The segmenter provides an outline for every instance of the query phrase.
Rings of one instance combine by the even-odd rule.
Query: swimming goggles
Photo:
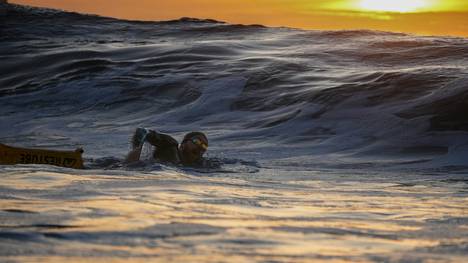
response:
[[[208,145],[198,138],[196,137],[194,138],[192,138],[191,141],[193,143],[201,148],[206,151],[208,147]]]

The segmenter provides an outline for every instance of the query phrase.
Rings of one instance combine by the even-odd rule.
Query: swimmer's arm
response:
[[[129,163],[139,161],[144,143],[146,141],[150,142],[153,146],[154,145],[154,141],[157,137],[157,133],[156,132],[152,130],[148,130],[144,128],[137,128],[132,138],[132,149],[127,155],[124,162]],[[148,136],[150,138],[151,142],[148,140]]]
[[[169,145],[174,148],[174,155],[178,162],[181,162],[178,159],[177,149],[178,143],[175,139],[170,136],[166,134],[155,132],[157,131],[147,129],[146,132],[144,142],[147,142],[156,147],[168,147]],[[125,160],[126,163],[137,162],[140,158],[141,153],[143,146],[142,142],[140,145],[133,148],[128,154]]]
[[[161,137],[159,133],[153,130],[149,130],[146,136],[145,140],[152,145],[156,147],[158,147],[160,145],[161,141]]]
[[[178,149],[178,142],[174,138],[169,135],[161,133],[151,130],[149,130],[149,132],[146,137],[146,141],[157,148],[162,147],[160,148],[171,149],[169,150],[171,153],[171,157],[168,157],[173,164],[180,164],[181,162],[179,158]],[[154,157],[157,158],[156,153],[155,152]]]
[[[152,145],[156,147],[164,147],[173,146],[177,147],[179,142],[169,135],[162,133],[157,132],[153,130],[148,130],[148,132],[146,136],[146,141]]]
[[[139,161],[142,149],[142,146],[136,148],[131,150],[127,155],[124,162],[126,163],[130,163],[134,162]]]

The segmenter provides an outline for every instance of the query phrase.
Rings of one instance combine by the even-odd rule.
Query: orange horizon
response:
[[[19,4],[60,9],[77,12],[131,20],[158,21],[177,19],[181,17],[207,18],[237,24],[261,24],[267,26],[280,26],[296,28],[319,30],[350,30],[363,29],[398,32],[420,35],[451,36],[468,37],[468,4],[461,3],[457,8],[405,13],[391,12],[373,12],[360,10],[330,9],[324,8],[325,4],[333,1],[318,0],[314,1],[296,0],[287,1],[281,0],[259,0],[255,1],[237,0],[194,0],[190,1],[176,0],[160,0],[156,1],[148,0],[116,0],[112,1],[104,0],[70,0],[66,1],[52,0],[12,0],[8,2]],[[358,0],[336,0],[335,2],[354,1]],[[460,0],[448,0],[453,4]]]

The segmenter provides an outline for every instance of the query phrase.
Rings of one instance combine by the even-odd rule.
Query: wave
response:
[[[83,144],[98,145],[99,150],[90,150],[95,155],[125,152],[126,137],[136,126],[148,126],[179,135],[188,130],[205,130],[220,148],[235,145],[240,152],[256,147],[257,152],[272,146],[293,147],[289,152],[265,154],[266,158],[286,157],[296,152],[307,155],[340,154],[348,156],[366,156],[380,154],[405,156],[409,153],[443,155],[453,161],[467,155],[468,141],[468,38],[422,37],[378,31],[309,31],[286,28],[270,28],[259,25],[233,25],[210,19],[182,18],[178,20],[155,22],[128,21],[47,9],[9,5],[1,18],[3,26],[0,33],[0,97],[3,128],[0,133],[1,140],[31,144],[46,140],[53,146]],[[59,135],[66,139],[54,140],[51,134]],[[446,149],[433,151],[427,149]]]

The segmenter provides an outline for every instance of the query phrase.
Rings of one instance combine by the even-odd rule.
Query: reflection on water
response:
[[[78,173],[66,169],[36,166],[1,167],[0,196],[0,256],[19,262],[44,260],[48,262],[81,261],[145,262],[149,259],[165,261],[211,261],[232,262],[273,261],[304,262],[312,259],[340,261],[425,260],[461,261],[465,257],[468,240],[468,218],[466,181],[449,180],[446,174],[443,181],[436,175],[417,182],[407,180],[405,175],[395,175],[385,182],[374,181],[363,175],[333,172],[315,177],[311,171],[308,180],[299,179],[289,172],[276,171],[274,176],[265,170],[254,176],[242,174],[227,177],[221,174],[207,176],[189,175],[173,171],[152,172],[89,170]]]

